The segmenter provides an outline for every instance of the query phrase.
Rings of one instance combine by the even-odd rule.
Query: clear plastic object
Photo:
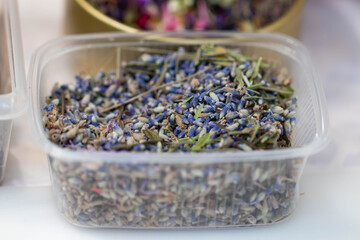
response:
[[[28,101],[26,93],[26,87],[22,47],[22,42],[20,32],[19,16],[17,8],[17,1],[13,0],[0,0],[0,182],[3,180],[11,132],[12,120],[25,112]]]
[[[102,34],[65,37],[48,43],[36,51],[32,58],[29,75],[31,86],[32,127],[38,144],[48,155],[52,183],[58,206],[64,217],[70,222],[79,226],[115,228],[177,229],[190,228],[255,226],[275,223],[287,218],[293,211],[297,203],[299,195],[299,181],[308,156],[324,148],[328,141],[327,116],[324,95],[312,61],[305,47],[294,39],[280,35],[268,34],[248,34],[221,32],[207,32],[205,33],[179,33]],[[90,152],[64,149],[54,144],[47,139],[42,122],[41,111],[45,104],[45,96],[49,94],[54,83],[68,83],[74,81],[74,75],[84,71],[95,75],[99,70],[116,71],[122,62],[137,59],[143,52],[151,52],[151,48],[164,49],[176,49],[181,46],[187,48],[204,43],[216,43],[227,47],[238,48],[244,54],[279,60],[281,66],[286,66],[293,79],[293,85],[298,102],[292,148],[250,152],[176,153],[127,153],[94,151]]]

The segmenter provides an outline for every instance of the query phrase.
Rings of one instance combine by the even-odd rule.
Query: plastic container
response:
[[[294,39],[280,35],[268,34],[244,34],[217,32],[201,33],[165,34],[153,33],[127,34],[106,34],[71,36],[52,41],[38,49],[33,56],[29,74],[31,85],[32,126],[38,144],[47,153],[54,193],[60,211],[67,220],[75,225],[91,227],[173,229],[208,227],[230,227],[263,225],[278,222],[286,218],[293,212],[299,197],[299,180],[308,156],[324,148],[328,140],[327,123],[324,95],[313,64],[305,47]],[[45,96],[50,93],[52,87],[55,82],[66,83],[74,81],[74,75],[82,71],[96,74],[99,69],[116,71],[121,62],[135,59],[142,53],[152,48],[176,49],[180,46],[187,47],[206,42],[214,42],[228,47],[239,48],[244,54],[261,56],[279,60],[281,66],[286,66],[293,79],[293,85],[298,101],[296,116],[297,120],[293,135],[293,148],[261,151],[230,153],[145,153],[87,152],[64,149],[50,142],[45,134],[42,121],[41,111],[45,104]]]
[[[20,32],[20,27],[17,8],[17,1],[7,0],[0,0],[0,182],[3,180],[9,146],[12,124],[12,120],[25,112],[28,103],[26,93],[26,88],[24,68],[22,46],[22,42]]]

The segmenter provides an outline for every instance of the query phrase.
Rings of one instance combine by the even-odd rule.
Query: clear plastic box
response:
[[[270,224],[286,219],[293,211],[299,198],[299,181],[308,156],[324,148],[328,140],[327,120],[324,95],[312,61],[305,47],[294,39],[280,35],[270,34],[246,34],[222,32],[190,33],[153,33],[125,34],[119,33],[71,36],[65,37],[46,44],[34,53],[30,66],[29,79],[31,86],[32,127],[38,144],[47,153],[54,193],[60,211],[69,222],[79,226],[115,228],[178,229],[188,228],[253,226]],[[298,100],[296,115],[297,122],[293,134],[293,148],[250,152],[176,153],[93,152],[75,151],[61,148],[48,140],[42,122],[41,111],[45,104],[45,96],[49,94],[55,82],[66,83],[74,81],[74,76],[80,72],[95,74],[100,70],[109,71],[116,71],[122,61],[134,60],[144,52],[151,52],[151,48],[164,49],[176,49],[180,46],[186,47],[209,42],[216,43],[233,48],[239,48],[243,54],[256,55],[279,60],[281,65],[288,68]]]
[[[0,0],[0,182],[3,180],[9,146],[12,124],[12,120],[25,112],[28,102],[26,94],[26,88],[22,47],[22,42],[20,32],[20,27],[17,6],[17,1],[7,0]]]

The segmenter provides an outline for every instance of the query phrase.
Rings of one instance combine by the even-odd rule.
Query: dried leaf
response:
[[[201,104],[199,108],[196,112],[194,116],[195,121],[198,117],[199,119],[199,117],[202,112],[204,104]]]
[[[194,150],[199,150],[209,142],[211,137],[213,134],[213,132],[210,132],[206,134],[205,135],[198,139],[197,143],[190,149]]]
[[[202,48],[200,46],[197,50],[195,57],[194,63],[196,67],[200,62],[200,60]]]
[[[239,131],[232,131],[227,134],[231,135],[244,135],[249,134],[252,130],[252,128],[244,128],[243,130]]]
[[[266,87],[262,86],[258,88],[266,91],[268,91],[277,92],[281,97],[285,98],[289,98],[293,95],[294,91],[290,86],[287,86],[280,89],[273,87]]]
[[[155,86],[158,86],[162,84],[165,78],[165,75],[167,71],[168,65],[167,59],[166,59],[163,65],[162,71],[159,77],[158,81],[157,81]]]
[[[240,68],[237,68],[235,74],[236,74],[235,81],[236,82],[242,87],[244,86],[243,76],[242,71]]]
[[[145,134],[147,138],[151,139],[153,141],[159,141],[161,140],[157,132],[154,131],[149,129],[145,129],[144,131],[144,135]]]
[[[260,125],[255,125],[253,132],[250,139],[250,142],[253,142],[260,127]]]
[[[259,72],[260,66],[262,61],[262,57],[259,57],[255,66],[254,71],[251,77],[252,80],[256,78]]]
[[[265,84],[262,82],[257,84],[252,85],[247,88],[248,89],[252,90],[257,89]]]
[[[190,97],[184,100],[180,105],[184,104],[191,100],[193,97],[194,96],[190,96]]]
[[[230,61],[226,58],[214,58],[212,59],[207,59],[207,61],[209,61],[215,64],[227,67],[231,67],[233,63],[234,62]]]
[[[279,91],[279,95],[284,98],[288,98],[292,97],[292,96],[294,92],[294,91],[290,86],[286,86],[286,87],[281,88],[281,91]]]

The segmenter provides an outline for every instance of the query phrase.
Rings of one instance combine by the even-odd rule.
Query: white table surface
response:
[[[5,180],[0,188],[0,239],[121,239],[193,239],[197,238],[212,239],[346,239],[360,239],[360,130],[359,126],[360,118],[360,0],[308,0],[305,13],[302,40],[310,50],[316,63],[323,82],[328,104],[328,108],[331,122],[330,127],[332,138],[330,145],[322,152],[310,158],[304,172],[300,187],[302,194],[298,207],[288,221],[268,227],[218,230],[176,231],[146,231],[102,230],[85,229],[72,226],[63,219],[57,211],[51,191],[46,156],[33,141],[27,114],[14,122]],[[19,0],[26,68],[28,68],[32,51],[47,41],[62,35],[63,5],[65,0]]]

